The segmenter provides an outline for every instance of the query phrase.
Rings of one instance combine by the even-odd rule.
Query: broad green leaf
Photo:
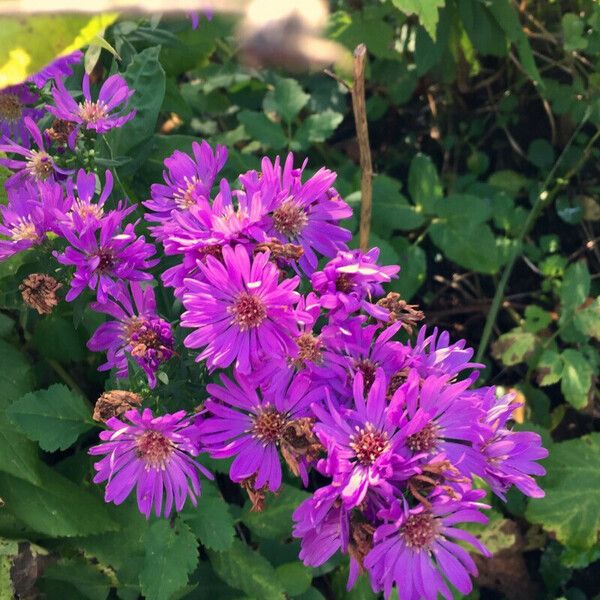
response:
[[[299,504],[310,495],[309,494],[291,485],[284,485],[279,493],[275,496],[269,496],[264,510],[260,512],[252,512],[248,505],[242,516],[243,523],[256,535],[263,538],[282,538],[287,537],[291,534],[292,520],[292,514]]]
[[[537,339],[535,335],[520,328],[516,328],[511,331],[500,336],[494,343],[492,347],[492,356],[507,366],[512,366],[526,361],[533,353],[537,343]]]
[[[107,575],[100,570],[98,566],[94,566],[87,561],[75,559],[61,559],[60,561],[51,564],[44,570],[43,579],[63,582],[71,584],[74,587],[86,598],[90,600],[105,600],[111,587],[111,582]]]
[[[6,337],[13,331],[15,323],[13,319],[2,313],[0,313],[0,337]]]
[[[250,597],[265,600],[285,600],[285,589],[278,579],[275,569],[264,557],[240,541],[236,539],[228,552],[220,553],[212,551],[208,552],[211,564],[219,577],[230,586],[240,590]]]
[[[184,512],[182,518],[203,545],[211,550],[224,551],[231,547],[235,534],[234,522],[227,503],[222,497],[215,485],[204,483],[202,487],[202,494],[197,507]]]
[[[589,41],[585,39],[584,34],[585,23],[579,16],[573,13],[567,13],[562,16],[561,22],[563,33],[563,44],[565,51],[569,52],[574,51],[586,49]]]
[[[554,163],[555,155],[552,145],[546,140],[542,138],[538,138],[533,140],[529,146],[527,153],[527,158],[536,166],[541,169],[547,169]]]
[[[267,147],[277,150],[283,148],[286,144],[286,139],[281,125],[272,121],[263,113],[246,110],[238,112],[238,120],[244,127],[249,136]]]
[[[401,11],[408,15],[414,14],[418,16],[420,22],[434,41],[436,38],[436,31],[439,18],[439,9],[445,5],[445,0],[392,0],[392,4]]]
[[[443,191],[441,183],[439,179],[436,167],[428,156],[418,152],[411,161],[408,178],[408,190],[412,199],[416,206],[418,211],[423,212],[431,213],[435,212],[438,202],[443,198]]]
[[[165,73],[159,61],[160,47],[156,46],[144,50],[135,56],[123,74],[130,88],[136,91],[129,101],[129,109],[135,108],[137,112],[134,118],[122,127],[113,130],[106,135],[112,154],[110,158],[120,157],[145,140],[151,137],[155,130],[157,121],[165,94],[166,84],[166,78]]]
[[[563,372],[563,363],[559,354],[553,350],[545,350],[540,357],[536,369],[537,380],[540,386],[544,386],[551,385],[559,381]]]
[[[0,38],[0,89],[22,81],[30,75],[40,70],[58,56],[67,54],[86,45],[99,33],[115,21],[117,14],[106,14],[94,16],[51,15],[28,17],[2,17],[2,34]]]
[[[425,281],[427,273],[427,259],[424,250],[420,247],[409,242],[406,238],[396,237],[393,241],[393,246],[397,253],[398,263],[401,267],[398,277],[386,286],[386,290],[398,292],[402,295],[403,299],[407,301],[411,299]]]
[[[54,470],[40,462],[39,467],[40,483],[39,487],[15,477],[0,473],[0,486],[6,509],[26,525],[36,531],[54,537],[68,537],[88,535],[116,529],[116,524],[110,517],[103,501],[83,488],[60,475]]]
[[[343,120],[343,114],[329,109],[320,113],[311,115],[303,121],[301,125],[296,132],[294,141],[299,143],[302,148],[307,147],[310,142],[317,143],[326,141],[340,124]]]
[[[528,179],[518,172],[510,170],[499,170],[490,175],[488,182],[491,185],[505,191],[512,196],[516,196],[519,192],[519,191],[528,186]]]
[[[77,362],[83,360],[85,353],[85,345],[82,339],[74,329],[72,322],[64,318],[51,316],[52,317],[42,319],[37,323],[33,337],[33,344],[42,356],[62,362]]]
[[[291,563],[286,563],[281,565],[276,568],[276,574],[285,590],[290,596],[295,597],[306,592],[309,588],[312,581],[312,573],[311,569],[305,566],[299,561]]]
[[[583,354],[576,350],[570,348],[561,353],[561,359],[563,363],[563,367],[561,383],[561,390],[567,401],[574,407],[578,409],[582,409],[588,404],[589,394],[592,384],[593,368]]]
[[[198,551],[196,538],[190,530],[188,526],[181,522],[176,523],[173,527],[167,520],[160,520],[151,524],[146,533],[144,541],[145,554],[144,565],[140,575],[140,579],[143,595],[148,600],[168,600],[177,591],[187,585],[188,578],[198,563]]]
[[[577,311],[574,317],[574,323],[578,330],[588,336],[593,337],[597,340],[600,340],[600,298],[596,298],[592,304],[584,308]]]
[[[547,327],[552,321],[552,317],[550,313],[542,309],[536,305],[528,305],[525,310],[525,319],[524,328],[531,333],[537,333]]]
[[[38,442],[43,449],[49,452],[66,449],[76,441],[80,434],[94,426],[90,416],[90,408],[81,397],[73,393],[69,388],[62,384],[55,384],[46,390],[29,393],[13,403],[6,411],[9,418],[31,439]]]
[[[34,485],[41,485],[41,481],[39,473],[39,467],[40,461],[37,448],[32,442],[19,432],[15,430],[15,428],[8,420],[3,411],[0,410],[0,456],[2,457],[0,461],[0,471],[25,480]]]
[[[483,2],[476,2],[469,0],[459,0],[458,4],[460,13],[461,20],[469,38],[479,53],[483,55],[505,56],[508,48],[508,42],[504,33]]]
[[[274,89],[265,96],[264,105],[266,112],[270,112],[273,110],[286,122],[291,123],[310,99],[310,95],[304,92],[297,80],[289,78],[280,78],[276,81]]]
[[[33,381],[30,366],[25,356],[5,341],[0,340],[0,355],[2,358],[2,367],[0,370],[0,409],[7,406],[11,401],[21,396],[32,389]]]
[[[549,458],[545,462],[547,474],[542,483],[546,497],[530,501],[526,513],[527,518],[530,522],[542,525],[545,530],[555,533],[558,541],[568,546],[583,549],[590,548],[597,542],[597,535],[600,528],[600,434],[595,433],[580,438],[551,445]]]

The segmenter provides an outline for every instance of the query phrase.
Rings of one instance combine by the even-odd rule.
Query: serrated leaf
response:
[[[295,139],[302,147],[306,147],[310,142],[317,143],[326,141],[340,124],[343,120],[343,114],[329,109],[320,113],[311,115],[304,120],[296,132]]]
[[[600,340],[600,298],[598,298],[590,305],[577,311],[574,317],[574,324],[578,330],[588,336],[593,337],[598,340]]]
[[[229,510],[229,506],[220,494],[217,488],[211,484],[203,484],[202,494],[197,507],[185,511],[181,516],[205,548],[218,551],[224,551],[231,547],[235,534],[234,521]]]
[[[228,552],[220,553],[209,551],[209,556],[212,566],[219,577],[230,586],[245,592],[248,596],[265,600],[285,600],[285,590],[277,577],[275,569],[264,557],[236,539]]]
[[[276,568],[276,574],[285,590],[290,596],[295,597],[302,594],[308,590],[312,581],[312,574],[311,569],[298,562],[286,563],[281,565]]]
[[[418,16],[420,22],[435,42],[437,25],[439,18],[439,9],[445,5],[445,0],[392,0],[393,5],[405,14],[410,15],[414,14]]]
[[[198,551],[196,538],[187,525],[181,522],[172,527],[167,519],[153,522],[146,533],[144,540],[145,555],[143,568],[140,574],[140,580],[142,592],[147,600],[168,600],[177,591],[187,585],[188,578],[198,563]]]
[[[274,109],[280,117],[285,121],[289,123],[297,116],[300,111],[307,103],[310,98],[309,94],[305,93],[298,81],[291,78],[279,78],[275,84],[274,88],[265,98],[265,108],[268,112]]]
[[[562,376],[563,368],[563,363],[559,354],[553,350],[545,350],[540,357],[536,369],[536,373],[538,384],[541,386],[551,385],[558,382]]]
[[[584,261],[579,261],[569,266],[566,270],[563,279],[561,287],[560,295],[563,312],[576,309],[582,305],[589,295],[591,282],[590,274]]]
[[[430,158],[424,154],[418,153],[413,158],[410,165],[408,179],[408,189],[411,197],[419,212],[434,213],[436,208],[437,202],[443,198],[443,191],[441,183],[438,176],[437,170]]]
[[[535,335],[520,328],[516,328],[509,332],[500,336],[492,346],[492,355],[506,366],[512,366],[526,361],[534,352],[537,340]]]
[[[583,354],[576,350],[572,349],[567,349],[561,354],[561,358],[563,365],[561,384],[561,390],[567,401],[574,407],[578,409],[582,409],[588,404],[589,394],[592,384],[593,368]]]
[[[94,534],[115,529],[117,525],[109,516],[106,506],[100,499],[40,462],[39,467],[40,485],[36,486],[28,482],[0,472],[0,487],[7,510],[33,530],[54,537],[70,537]]]
[[[90,408],[81,397],[62,384],[55,384],[46,390],[29,393],[12,403],[6,412],[7,416],[31,439],[38,442],[43,449],[49,452],[68,448],[76,441],[80,434],[95,426],[90,417]]]
[[[279,150],[286,145],[286,138],[280,125],[272,121],[263,113],[246,110],[238,112],[238,120],[244,127],[249,136],[262,144],[275,150]]]
[[[83,560],[71,559],[63,559],[58,562],[51,564],[44,570],[43,579],[59,581],[71,584],[86,598],[90,600],[105,600],[111,586],[111,582],[105,573],[101,572],[98,568]]]
[[[548,473],[542,482],[546,497],[530,501],[526,513],[527,518],[530,522],[542,525],[545,530],[555,533],[558,540],[565,545],[583,549],[590,548],[595,544],[600,526],[600,434],[594,433],[580,438],[552,445],[549,457],[544,463]]]
[[[284,485],[276,496],[271,496],[267,499],[265,509],[260,512],[252,512],[248,506],[242,516],[242,521],[254,534],[264,538],[274,539],[288,537],[291,532],[291,517],[293,512],[301,502],[309,496],[307,493],[291,485]]]
[[[524,326],[526,330],[532,333],[537,333],[547,327],[552,321],[552,317],[550,313],[535,305],[526,306],[525,313],[525,321]]]

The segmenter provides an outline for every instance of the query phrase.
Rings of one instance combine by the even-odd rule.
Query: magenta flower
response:
[[[57,58],[37,73],[33,75],[29,78],[38,88],[42,88],[51,78],[55,81],[61,81],[65,78],[73,74],[72,66],[80,62],[83,58],[83,52],[79,51],[75,51],[67,55]]]
[[[234,248],[227,246],[223,247],[223,263],[212,256],[207,256],[204,263],[198,263],[201,279],[186,279],[185,284],[188,290],[183,297],[183,303],[186,310],[182,316],[181,325],[196,330],[185,338],[184,343],[188,348],[204,348],[196,360],[206,360],[209,368],[224,368],[235,362],[236,369],[245,374],[249,373],[253,364],[259,361],[262,356],[287,355],[293,350],[293,338],[298,331],[294,308],[300,297],[295,290],[299,283],[298,277],[279,281],[279,269],[269,261],[269,253],[259,253],[251,260],[245,248],[239,245]]]
[[[7,138],[17,143],[19,142],[25,147],[30,146],[30,135],[29,131],[25,125],[25,118],[29,118],[34,122],[38,120],[43,116],[44,112],[29,106],[36,102],[38,98],[36,94],[32,93],[26,84],[17,84],[0,90],[0,140]]]
[[[173,356],[173,335],[171,326],[156,314],[156,302],[153,288],[149,285],[144,289],[136,282],[131,282],[129,286],[119,285],[113,293],[114,299],[109,299],[103,303],[91,303],[92,310],[110,315],[115,319],[101,324],[88,342],[87,347],[94,352],[107,351],[107,361],[98,368],[101,371],[117,368],[117,377],[124,378],[128,376],[128,354],[143,369],[147,376],[150,388],[156,387],[156,373],[159,367]]]
[[[472,588],[471,576],[477,576],[477,568],[469,553],[456,542],[469,544],[485,555],[490,554],[474,535],[455,527],[459,523],[487,523],[487,518],[477,510],[488,507],[472,500],[455,501],[447,500],[434,501],[430,508],[420,505],[415,508],[409,508],[406,502],[394,504],[386,516],[394,522],[378,526],[374,536],[375,545],[364,561],[374,589],[383,591],[386,598],[390,597],[394,585],[400,592],[403,600],[437,600],[439,593],[448,600],[455,598],[447,585],[446,579],[464,595],[469,594]],[[482,498],[484,492],[474,491],[470,493],[473,499]]]
[[[253,487],[258,491],[266,485],[273,493],[281,486],[282,472],[278,447],[286,428],[293,420],[310,416],[310,406],[322,398],[322,389],[311,384],[310,378],[303,375],[296,376],[280,391],[261,391],[246,377],[238,373],[234,382],[222,374],[221,379],[222,385],[209,384],[206,389],[211,396],[205,403],[206,412],[198,423],[200,439],[212,457],[219,458],[236,457],[231,465],[230,476],[233,481],[240,482],[255,476]],[[300,465],[305,470],[307,465]]]
[[[101,443],[89,449],[89,454],[105,456],[94,465],[97,472],[93,481],[100,484],[106,480],[105,501],[121,504],[136,487],[138,508],[149,519],[152,509],[157,517],[170,515],[173,508],[181,512],[188,496],[194,507],[201,492],[199,473],[212,480],[211,473],[191,457],[199,455],[195,427],[184,411],[154,417],[151,409],[144,409],[141,413],[136,410],[127,411],[124,416],[126,422],[114,417],[105,422],[109,429],[100,433]]]
[[[90,225],[85,227],[77,214],[73,214],[74,230],[66,226],[61,227],[62,234],[70,244],[57,258],[59,263],[75,267],[70,289],[66,296],[66,301],[73,301],[86,287],[97,291],[98,302],[105,303],[109,294],[115,293],[119,280],[139,281],[153,279],[147,270],[156,265],[160,260],[151,258],[155,253],[154,246],[146,242],[144,236],[136,236],[134,224],[121,225],[123,211],[112,211],[101,220],[100,226]]]
[[[55,106],[47,105],[47,110],[56,117],[77,124],[69,139],[70,148],[74,146],[74,142],[78,129],[94,130],[98,133],[104,133],[114,128],[120,127],[135,117],[136,109],[126,113],[127,104],[129,99],[134,93],[128,86],[124,78],[116,74],[109,77],[103,84],[100,90],[96,101],[92,100],[89,75],[85,73],[82,84],[84,100],[81,104],[76,102],[66,88],[62,80],[58,79],[52,91]]]
[[[263,158],[261,175],[253,171],[239,177],[249,197],[262,196],[262,203],[271,214],[267,234],[285,243],[299,244],[305,252],[298,262],[303,271],[310,275],[318,265],[318,254],[329,257],[334,257],[339,250],[346,250],[346,244],[352,237],[349,231],[339,226],[339,220],[350,217],[353,212],[332,187],[336,174],[326,169],[322,169],[302,184],[302,175],[306,162],[299,168],[293,168],[293,154],[289,153],[282,169],[279,156],[272,164],[267,158]]]
[[[330,311],[330,318],[336,320],[345,320],[353,313],[362,309],[370,315],[382,321],[388,321],[389,312],[371,301],[384,295],[382,284],[390,281],[400,269],[397,265],[384,267],[378,265],[379,249],[373,248],[365,253],[360,250],[344,251],[339,251],[336,257],[327,263],[322,271],[313,273],[311,280],[314,290],[320,297],[321,306]]]

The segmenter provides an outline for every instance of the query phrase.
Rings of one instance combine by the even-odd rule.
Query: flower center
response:
[[[289,238],[297,237],[302,231],[308,223],[308,217],[305,210],[301,207],[292,199],[288,199],[282,203],[282,205],[275,210],[273,214],[273,221],[275,229],[281,234]]]
[[[27,171],[37,180],[46,180],[53,172],[53,163],[51,157],[44,151],[32,150],[30,156],[27,161]]]
[[[341,273],[337,275],[335,285],[336,291],[347,294],[353,291],[355,285],[353,279],[351,275],[346,273]]]
[[[108,248],[101,248],[97,251],[96,255],[99,259],[99,265],[98,263],[97,271],[105,273],[111,271],[114,266],[115,260],[113,252]]]
[[[354,452],[359,463],[366,466],[372,465],[379,457],[391,447],[388,438],[387,433],[376,430],[371,423],[366,423],[364,428],[355,427],[356,433],[350,436],[350,447]]]
[[[131,346],[131,354],[138,362],[142,362],[155,370],[161,363],[170,359],[173,355],[173,340],[171,326],[161,318],[132,317],[127,324],[125,330],[125,335],[127,343]]]
[[[437,528],[435,520],[432,514],[428,512],[423,512],[415,514],[411,514],[407,519],[405,523],[400,527],[399,532],[404,539],[406,545],[415,550],[429,549],[434,541],[437,534]]]
[[[364,393],[366,394],[370,390],[375,379],[377,368],[377,364],[369,359],[365,358],[355,362],[355,369],[362,373],[363,377],[364,385]]]
[[[139,437],[136,443],[136,455],[145,462],[146,469],[154,468],[155,469],[165,470],[171,456],[175,448],[171,440],[158,431],[148,431]]]
[[[397,390],[406,382],[408,375],[408,369],[403,369],[398,371],[392,375],[387,391],[386,397],[390,400]]]
[[[438,427],[429,422],[423,429],[407,438],[407,446],[414,452],[429,452],[436,447],[438,438]]]
[[[288,420],[272,406],[266,405],[262,411],[255,417],[252,432],[253,436],[265,445],[278,442],[284,430]]]
[[[11,238],[15,241],[21,241],[26,240],[37,241],[39,237],[35,226],[31,220],[27,218],[20,218],[18,224],[11,229]]]
[[[95,204],[87,203],[79,199],[75,200],[75,205],[71,212],[73,212],[80,216],[82,220],[92,219],[95,220],[100,221],[104,214],[103,208]]]
[[[229,309],[233,314],[233,322],[237,324],[241,331],[245,331],[260,326],[265,319],[267,315],[265,304],[261,298],[247,292],[243,292],[237,296],[233,306]]]
[[[22,116],[23,112],[23,105],[16,94],[8,93],[0,94],[0,121],[4,121],[13,124],[18,122]]]
[[[196,199],[198,195],[197,188],[201,183],[197,176],[193,176],[191,179],[186,176],[184,180],[185,185],[177,188],[176,192],[173,194],[177,207],[182,210],[186,210],[198,203]]]
[[[310,331],[302,334],[295,340],[298,348],[298,354],[293,363],[299,366],[304,365],[306,361],[309,361],[318,364],[322,361],[322,346],[319,337],[313,335]]]
[[[105,104],[101,102],[96,103],[87,100],[79,105],[79,115],[83,122],[87,124],[88,123],[96,124],[102,119],[106,117],[108,110]]]

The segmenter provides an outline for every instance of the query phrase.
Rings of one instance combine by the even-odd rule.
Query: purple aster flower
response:
[[[35,122],[43,116],[43,112],[30,106],[38,100],[38,96],[30,91],[29,87],[25,84],[14,85],[0,90],[0,140],[7,138],[17,143],[19,142],[25,147],[30,146],[30,134],[25,124],[25,118],[28,118]]]
[[[146,215],[146,219],[151,222],[158,222],[158,226],[152,228],[153,233],[158,239],[162,239],[162,224],[170,219],[172,211],[187,211],[190,207],[200,205],[205,209],[209,209],[210,192],[215,182],[217,174],[221,171],[227,159],[227,149],[219,144],[214,151],[206,141],[202,141],[200,145],[195,141],[192,146],[193,158],[178,150],[164,161],[166,169],[163,174],[165,184],[152,184],[151,189],[151,199],[143,203],[151,213]]]
[[[12,140],[4,138],[4,143],[0,145],[0,152],[21,155],[23,159],[0,158],[0,165],[17,171],[4,183],[6,187],[22,185],[24,179],[35,182],[45,181],[49,179],[54,179],[56,173],[66,174],[70,172],[58,168],[51,156],[46,151],[42,135],[38,127],[30,117],[23,118],[24,126],[37,146],[36,150],[18,144]]]
[[[386,598],[390,597],[393,586],[397,586],[403,600],[437,600],[439,593],[448,600],[455,598],[447,585],[446,579],[463,594],[469,594],[472,588],[471,576],[477,576],[477,568],[469,553],[456,542],[469,544],[488,557],[489,553],[473,535],[454,526],[460,523],[487,523],[487,518],[477,509],[487,507],[471,499],[457,502],[447,500],[434,502],[429,508],[422,505],[410,509],[406,502],[394,504],[386,516],[393,522],[379,526],[374,535],[374,547],[363,562],[370,575],[373,589],[377,591],[382,590]],[[474,499],[481,498],[485,493],[474,491],[470,494]]]
[[[57,118],[77,124],[69,139],[69,145],[73,148],[75,138],[79,128],[96,131],[98,133],[104,133],[114,128],[120,127],[135,117],[136,110],[125,113],[129,98],[135,93],[130,89],[122,76],[116,74],[109,77],[102,85],[96,101],[92,100],[89,75],[85,73],[82,84],[84,100],[81,104],[76,102],[66,88],[61,78],[56,81],[56,87],[52,90],[55,106],[47,105],[47,110]]]
[[[160,260],[151,258],[155,253],[154,245],[146,242],[144,236],[136,236],[134,224],[128,224],[122,227],[123,211],[112,211],[102,219],[98,227],[94,224],[85,226],[77,214],[73,213],[74,230],[67,226],[61,226],[61,232],[70,245],[57,258],[59,263],[76,267],[70,289],[66,296],[66,301],[73,301],[86,287],[97,290],[97,300],[103,304],[116,289],[118,280],[127,280],[132,281],[151,280],[152,276],[146,271],[156,265]],[[135,208],[131,207],[124,212],[128,213]]]
[[[313,385],[309,377],[301,374],[291,379],[282,391],[262,391],[246,377],[238,373],[234,382],[222,374],[221,379],[223,385],[209,384],[207,390],[211,397],[205,403],[206,412],[198,423],[200,439],[212,457],[217,458],[235,457],[230,469],[230,476],[233,481],[240,482],[255,477],[253,488],[259,490],[266,485],[273,493],[281,486],[282,472],[278,449],[287,428],[293,421],[310,415],[310,406],[322,399],[322,389]],[[304,472],[307,465],[299,465]]]
[[[336,320],[345,320],[353,313],[362,309],[370,315],[382,321],[388,321],[389,311],[372,303],[372,299],[383,296],[384,292],[382,284],[390,281],[400,269],[398,265],[383,267],[378,265],[379,249],[374,247],[366,253],[360,250],[344,251],[339,251],[336,257],[327,263],[322,271],[313,273],[311,280],[314,290],[319,294],[322,307],[331,311],[330,318]]]
[[[128,354],[143,369],[147,376],[150,388],[156,387],[156,373],[161,364],[167,361],[174,355],[173,346],[173,335],[171,325],[157,315],[154,289],[150,285],[144,289],[136,282],[131,282],[128,287],[123,284],[117,287],[114,293],[114,299],[109,299],[103,303],[91,303],[92,310],[110,315],[115,319],[101,324],[86,345],[89,349],[96,352],[107,351],[107,361],[98,368],[101,371],[117,368],[117,377],[124,378],[128,376]]]
[[[73,74],[72,66],[80,62],[83,58],[83,52],[79,51],[75,51],[67,55],[57,58],[37,73],[28,78],[40,89],[51,79],[59,81]]]
[[[196,329],[184,341],[187,348],[204,348],[196,360],[206,360],[210,368],[224,368],[235,362],[236,369],[245,374],[249,373],[253,364],[263,356],[286,355],[293,351],[293,338],[298,331],[294,307],[301,295],[294,291],[299,283],[298,277],[279,281],[279,269],[269,261],[269,252],[259,253],[251,260],[246,249],[239,244],[234,249],[228,246],[223,247],[223,263],[211,256],[207,256],[205,262],[198,265],[202,279],[185,279],[188,291],[183,296],[184,311],[181,322],[182,326]]]
[[[97,472],[93,481],[99,483],[106,481],[105,501],[121,504],[136,486],[139,511],[149,518],[153,508],[156,516],[169,516],[174,506],[177,511],[181,511],[188,496],[193,505],[197,505],[197,498],[201,493],[200,472],[209,479],[213,478],[210,472],[192,458],[200,453],[195,427],[184,411],[154,417],[151,409],[144,409],[141,413],[136,410],[127,411],[124,415],[125,422],[114,416],[105,423],[109,429],[100,433],[102,442],[88,450],[91,455],[105,455],[94,466]]]
[[[203,17],[211,21],[214,15],[212,9],[204,9],[201,13],[195,12],[191,12],[187,13],[188,18],[190,19],[192,27],[194,30],[198,28],[200,23],[200,18]]]
[[[361,505],[370,489],[387,498],[393,498],[396,489],[395,482],[406,480],[418,472],[417,461],[421,456],[411,457],[404,444],[404,440],[399,434],[398,427],[388,419],[386,398],[387,382],[383,371],[380,367],[365,398],[363,377],[360,372],[355,376],[353,388],[354,409],[337,410],[329,395],[327,408],[315,405],[313,411],[318,419],[315,432],[327,450],[328,457],[319,461],[318,468],[326,474],[332,476],[334,484],[341,488],[340,497],[345,508],[349,509]]]
[[[268,235],[276,238],[285,243],[293,243],[301,246],[304,253],[298,262],[303,271],[310,275],[316,268],[318,261],[317,253],[329,257],[335,256],[338,250],[346,250],[346,244],[351,238],[351,233],[338,225],[339,220],[351,217],[352,210],[332,187],[336,177],[335,173],[323,168],[302,184],[302,175],[306,162],[299,168],[293,168],[293,154],[289,153],[282,169],[279,156],[272,164],[267,158],[263,158],[261,174],[251,171],[239,177],[247,194],[253,198],[255,194],[264,195],[262,203],[271,214]]]

